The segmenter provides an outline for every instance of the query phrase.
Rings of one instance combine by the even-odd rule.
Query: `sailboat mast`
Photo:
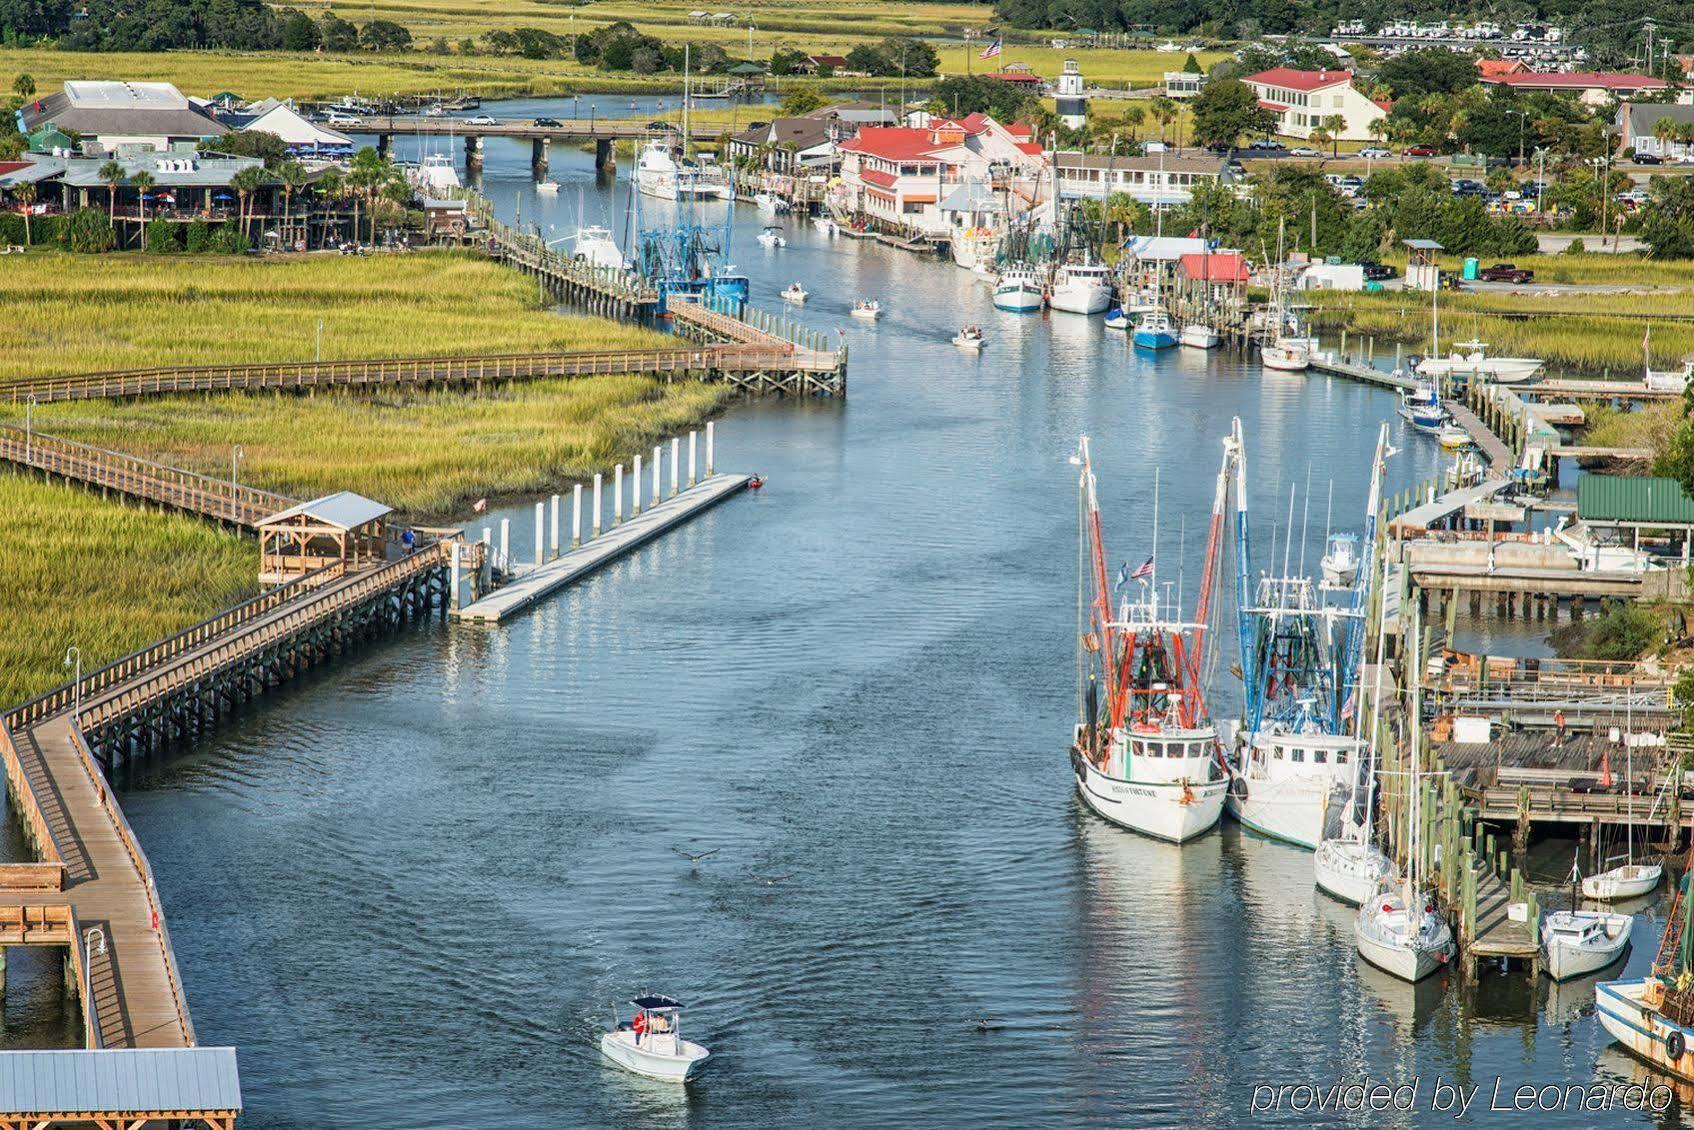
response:
[[[1215,579],[1218,554],[1222,539],[1223,516],[1227,499],[1231,468],[1236,456],[1236,436],[1233,431],[1222,440],[1223,454],[1215,486],[1214,502],[1208,530],[1202,577],[1195,618],[1197,626],[1192,652],[1189,656],[1185,699],[1205,705],[1200,680]]]

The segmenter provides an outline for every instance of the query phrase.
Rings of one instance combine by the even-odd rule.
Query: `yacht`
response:
[[[443,154],[427,154],[411,173],[415,185],[423,195],[439,199],[462,187],[462,181],[450,158]]]
[[[1542,370],[1545,364],[1544,360],[1532,358],[1488,357],[1486,343],[1473,340],[1454,343],[1454,351],[1445,357],[1429,357],[1419,362],[1415,370],[1421,375],[1433,378],[1450,377],[1469,377],[1489,380],[1499,384],[1514,384],[1529,380]]]
[[[572,257],[594,267],[627,270],[631,266],[616,242],[610,229],[602,226],[591,225],[582,227],[572,236]]]
[[[1147,313],[1139,319],[1132,333],[1132,343],[1137,349],[1156,350],[1177,346],[1177,339],[1175,329],[1169,316],[1162,309]]]
[[[1035,268],[1025,263],[1011,263],[1002,271],[993,291],[993,304],[997,309],[1014,312],[1035,312],[1041,310],[1043,303],[1042,289]]]
[[[1110,272],[1105,265],[1096,263],[1065,263],[1056,269],[1048,301],[1050,308],[1057,311],[1089,315],[1101,313],[1109,306],[1111,298]]]
[[[674,200],[678,198],[678,169],[669,141],[662,137],[655,137],[648,140],[638,157],[635,176],[638,189],[643,195],[660,199]]]
[[[1228,785],[1216,729],[1209,716],[1200,680],[1211,579],[1215,574],[1216,541],[1207,557],[1201,599],[1193,621],[1184,621],[1168,600],[1160,600],[1156,573],[1157,521],[1155,516],[1154,555],[1127,580],[1140,582],[1140,598],[1116,601],[1107,577],[1096,490],[1088,440],[1083,436],[1073,463],[1079,466],[1083,551],[1092,559],[1080,595],[1092,612],[1092,621],[1078,637],[1079,658],[1089,672],[1082,719],[1075,725],[1069,758],[1079,794],[1087,808],[1119,827],[1180,844],[1211,830],[1220,818]],[[1221,500],[1231,452],[1228,440],[1214,515],[1214,532],[1221,521]],[[1098,687],[1106,687],[1104,705],[1099,700]]]

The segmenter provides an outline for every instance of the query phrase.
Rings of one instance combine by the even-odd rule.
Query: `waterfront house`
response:
[[[845,56],[834,54],[816,54],[807,56],[796,68],[800,73],[811,75],[837,73],[845,72],[849,66]]]
[[[749,129],[731,137],[728,143],[728,156],[742,167],[755,158],[762,170],[790,176],[804,172],[827,173],[838,164],[839,158],[835,150],[836,138],[844,131],[849,135],[854,131],[833,119],[815,116],[781,117],[769,122],[757,122]]]
[[[60,92],[27,102],[18,110],[21,131],[32,134],[48,125],[80,137],[83,153],[92,156],[139,150],[192,150],[204,141],[224,135],[230,129],[167,83],[69,80]]]
[[[1239,166],[1226,159],[1209,155],[1181,156],[1165,152],[1143,156],[1113,156],[1062,150],[1053,157],[1060,199],[1102,198],[1121,193],[1154,207],[1186,204],[1191,199],[1193,187],[1202,183],[1233,185],[1240,181]]]
[[[1491,77],[1485,76],[1480,80],[1485,84],[1508,87],[1520,91],[1575,93],[1584,104],[1594,107],[1606,107],[1615,99],[1627,99],[1643,93],[1656,93],[1668,89],[1670,83],[1650,76],[1608,72],[1562,72],[1558,73],[1522,72]]]
[[[971,180],[1008,192],[1018,212],[1039,199],[1047,165],[1045,155],[1027,125],[1006,126],[979,112],[960,119],[933,119],[927,127],[874,127],[861,129],[856,137],[840,143],[841,175],[835,198],[837,207],[880,226],[932,234],[944,234],[952,224],[938,205],[952,187]]]
[[[1336,117],[1341,120],[1340,128],[1331,133],[1332,138],[1342,141],[1363,141],[1371,139],[1370,124],[1388,114],[1383,106],[1367,97],[1353,86],[1354,73],[1344,70],[1302,70],[1289,67],[1277,67],[1248,76],[1243,80],[1254,92],[1262,108],[1272,111],[1277,118],[1276,133],[1304,139]]]
[[[1163,80],[1165,96],[1174,100],[1183,100],[1195,97],[1203,90],[1208,78],[1207,74],[1184,71],[1164,72]]]
[[[1045,84],[1038,74],[1037,76],[1030,65],[1021,63],[1012,63],[1004,66],[1002,70],[989,73],[986,77],[997,79],[1033,93],[1040,93]]]
[[[1666,158],[1685,156],[1694,151],[1694,146],[1687,142],[1658,136],[1659,124],[1666,119],[1681,130],[1694,132],[1694,106],[1681,104],[1639,103],[1624,101],[1618,105],[1616,138],[1619,149]]]

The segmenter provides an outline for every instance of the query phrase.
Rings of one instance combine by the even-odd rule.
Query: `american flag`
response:
[[[1144,563],[1130,574],[1129,579],[1134,580],[1144,580],[1153,576],[1154,566],[1154,559],[1151,555]]]
[[[989,59],[1001,55],[1002,42],[997,38],[979,53],[979,59]]]

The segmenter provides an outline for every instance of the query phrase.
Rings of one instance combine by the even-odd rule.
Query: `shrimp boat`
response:
[[[1425,790],[1416,783],[1409,790],[1410,798],[1406,851],[1407,869],[1401,880],[1385,880],[1369,901],[1362,905],[1354,925],[1357,950],[1366,961],[1403,980],[1416,983],[1452,960],[1456,951],[1451,931],[1421,870],[1423,825],[1421,795]],[[1417,782],[1422,726],[1411,726],[1410,764],[1413,782]],[[1409,718],[1421,718],[1421,685],[1415,680],[1411,681]],[[1421,617],[1415,604],[1412,608],[1410,640],[1423,640]],[[1420,646],[1414,671],[1425,669]]]
[[[1161,309],[1149,313],[1142,317],[1135,327],[1132,334],[1132,343],[1137,349],[1158,350],[1177,346],[1177,336],[1171,320],[1166,312]]]
[[[1346,699],[1362,648],[1366,583],[1341,587],[1341,603],[1326,602],[1323,588],[1283,563],[1283,575],[1263,573],[1254,579],[1247,503],[1245,442],[1238,419],[1234,422],[1237,493],[1236,523],[1239,660],[1244,688],[1244,720],[1227,801],[1227,811],[1251,831],[1311,851],[1326,837],[1359,820],[1360,764],[1365,743],[1349,731]],[[1289,528],[1293,530],[1291,490]]]
[[[1042,289],[1035,269],[1028,264],[1019,262],[1007,265],[996,283],[993,294],[993,305],[998,309],[1013,312],[1035,312],[1041,310],[1043,303]]]
[[[1178,340],[1182,346],[1201,349],[1210,349],[1218,347],[1221,339],[1217,330],[1209,325],[1194,323],[1184,324]]]
[[[1083,436],[1072,462],[1080,467],[1081,537],[1092,560],[1085,585],[1092,588],[1090,623],[1079,639],[1079,657],[1089,676],[1079,700],[1085,711],[1076,725],[1070,755],[1079,795],[1090,809],[1111,823],[1156,838],[1182,844],[1213,828],[1219,821],[1228,784],[1215,726],[1209,717],[1201,684],[1209,611],[1232,441],[1226,439],[1224,471],[1220,475],[1196,620],[1183,622],[1168,597],[1161,602],[1157,585],[1157,501],[1155,505],[1154,555],[1132,574],[1126,568],[1118,574],[1121,583],[1137,582],[1141,596],[1117,601],[1108,576],[1089,441]],[[1105,686],[1104,713],[1098,698],[1101,681]]]
[[[1694,922],[1690,921],[1689,873],[1694,872],[1694,843],[1691,847],[1684,879],[1676,885],[1659,948],[1648,975],[1643,979],[1605,981],[1594,986],[1598,1017],[1606,1031],[1629,1051],[1653,1067],[1694,1083],[1694,978]]]
[[[1111,297],[1110,271],[1104,264],[1092,262],[1061,264],[1056,270],[1048,300],[1050,308],[1057,311],[1089,315],[1101,313],[1110,305]]]
[[[605,1057],[625,1069],[647,1077],[684,1084],[703,1067],[711,1053],[704,1046],[681,1038],[679,1027],[681,1002],[667,996],[652,994],[634,998],[630,1003],[637,1011],[632,1021],[618,1021],[614,1029],[603,1034],[600,1046]]]

